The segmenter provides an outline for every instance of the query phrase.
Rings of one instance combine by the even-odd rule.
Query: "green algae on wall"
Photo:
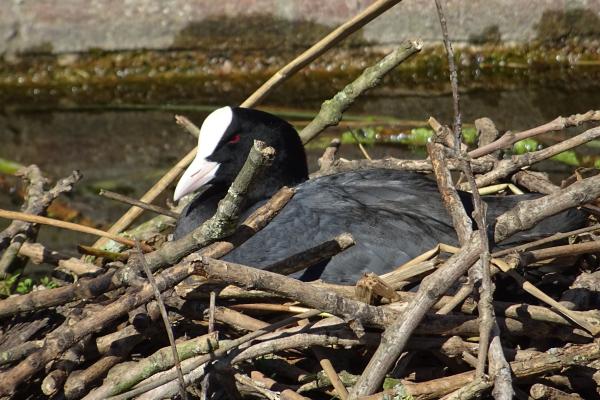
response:
[[[13,60],[0,62],[0,102],[17,104],[29,103],[50,104],[67,100],[79,105],[120,103],[157,104],[166,101],[180,103],[232,103],[241,101],[297,53],[266,55],[258,51],[249,51],[244,54],[214,50],[208,51],[140,51],[112,53],[100,52],[80,54],[37,56],[23,56]],[[461,90],[493,90],[544,87],[569,90],[600,88],[600,50],[573,41],[554,48],[545,43],[516,46],[485,45],[459,47],[456,51],[459,67]],[[385,54],[383,49],[358,46],[332,50],[296,75],[282,86],[272,98],[279,96],[298,101],[309,99],[317,100],[329,97]],[[420,54],[391,73],[374,92],[382,94],[432,94],[449,93],[446,59],[441,45],[424,49]]]

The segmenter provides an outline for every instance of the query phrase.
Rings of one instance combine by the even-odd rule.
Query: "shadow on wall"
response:
[[[173,41],[172,48],[180,49],[205,48],[233,51],[263,50],[267,47],[273,50],[286,50],[295,51],[309,47],[332,31],[334,27],[329,26],[310,21],[294,21],[263,14],[235,18],[227,17],[210,18],[200,21],[192,22],[179,32]],[[359,31],[342,42],[342,47],[353,47],[370,44]]]
[[[472,35],[470,35],[468,41],[474,44],[499,44],[502,38],[500,30],[498,25],[493,25],[487,27],[483,29],[481,33]]]
[[[537,39],[543,42],[552,43],[561,43],[571,39],[600,39],[600,19],[598,15],[592,11],[582,8],[576,8],[567,11],[561,10],[548,10],[543,13],[539,22],[536,26],[537,35]]]
[[[303,49],[313,44],[331,32],[334,28],[329,26],[310,21],[297,21],[280,18],[269,15],[262,14],[235,18],[227,17],[221,17],[192,22],[179,32],[174,39],[171,48],[176,49],[190,49],[194,48],[211,49],[217,48],[230,51],[251,50],[263,50],[267,47],[277,50],[278,49],[296,51],[301,48]],[[343,47],[353,47],[370,44],[359,31],[342,42]]]

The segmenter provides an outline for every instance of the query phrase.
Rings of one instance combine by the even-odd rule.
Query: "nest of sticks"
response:
[[[173,210],[118,236],[123,227],[104,232],[43,217],[51,202],[74,187],[80,176],[75,172],[49,188],[37,166],[20,171],[28,189],[21,213],[2,211],[2,216],[15,220],[0,235],[0,271],[4,272],[19,259],[51,264],[73,277],[56,287],[0,299],[0,396],[19,398],[44,396],[71,399],[243,398],[294,399],[338,397],[342,399],[466,399],[493,395],[497,398],[577,399],[598,397],[600,378],[600,314],[598,307],[600,286],[598,224],[600,177],[595,171],[577,171],[557,187],[544,174],[528,170],[528,166],[599,138],[600,127],[592,127],[551,147],[503,159],[502,151],[520,139],[600,121],[600,110],[554,120],[526,131],[500,134],[489,118],[475,120],[480,145],[468,152],[460,140],[460,120],[454,122],[455,132],[431,118],[429,122],[435,133],[425,160],[336,160],[337,142],[332,142],[320,160],[319,176],[359,168],[381,167],[433,173],[461,244],[456,248],[442,244],[381,277],[369,273],[353,286],[301,281],[285,276],[325,260],[353,245],[353,238],[345,233],[262,270],[218,260],[269,223],[295,193],[285,187],[244,222],[237,221],[242,195],[272,159],[274,150],[257,141],[245,165],[215,215],[189,235],[177,241],[165,240],[177,211]],[[300,133],[305,142],[339,120],[350,103],[396,65],[421,50],[418,41],[405,43],[324,105],[315,119]],[[477,226],[487,226],[477,190],[490,190],[490,184],[497,190],[526,190],[546,195],[523,203],[499,217],[492,230],[476,229],[457,198],[456,187],[473,191]],[[36,241],[37,224],[43,223],[94,233],[117,241],[122,248],[80,247],[96,260],[67,258]],[[571,207],[585,207],[590,213],[589,226],[572,232],[558,232],[547,238],[493,253],[488,246]],[[185,158],[165,179],[168,185],[185,164]],[[192,131],[198,128],[182,117],[177,121]]]

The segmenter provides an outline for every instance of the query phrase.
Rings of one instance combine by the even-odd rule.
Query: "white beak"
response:
[[[186,195],[195,191],[203,186],[213,179],[220,165],[219,163],[209,161],[202,157],[196,157],[181,177],[176,187],[174,194],[174,201],[177,201]]]
[[[233,118],[233,112],[231,107],[223,107],[212,112],[204,121],[201,127],[198,142],[198,150],[195,158],[179,180],[174,193],[174,201],[177,201],[186,195],[200,188],[214,178],[218,169],[220,164],[206,159],[216,150],[219,142],[232,122]]]

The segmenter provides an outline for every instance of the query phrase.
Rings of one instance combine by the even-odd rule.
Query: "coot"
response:
[[[244,217],[262,204],[282,186],[296,186],[297,191],[293,198],[269,225],[222,259],[256,267],[264,267],[291,255],[319,244],[343,232],[351,232],[357,244],[325,263],[309,268],[299,278],[305,280],[322,279],[329,282],[344,283],[355,283],[364,272],[385,273],[440,243],[456,244],[457,240],[452,223],[443,205],[435,181],[421,174],[387,169],[371,169],[340,173],[309,180],[307,164],[303,146],[295,129],[287,122],[271,114],[253,109],[223,107],[210,114],[203,123],[199,137],[197,156],[178,182],[174,197],[176,201],[188,193],[201,189],[199,193],[182,213],[177,223],[174,235],[176,239],[191,231],[213,215],[219,200],[223,197],[242,166],[255,139],[263,140],[277,151],[272,165],[254,185],[249,194]],[[567,231],[581,226],[586,217],[582,211],[570,210],[547,219],[528,231],[513,236],[505,244],[535,239],[559,231]],[[497,216],[511,208],[518,202],[537,195],[502,196],[487,196],[483,198],[488,205],[488,220],[492,225]],[[471,195],[460,191],[460,196],[468,212],[472,210]]]

